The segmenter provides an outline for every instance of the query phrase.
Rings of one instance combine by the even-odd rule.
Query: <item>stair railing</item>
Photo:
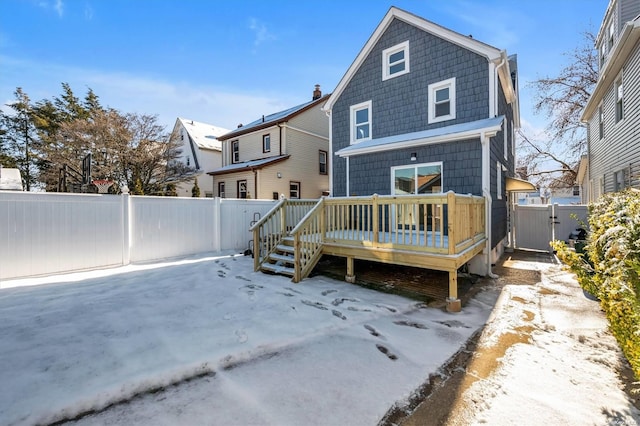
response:
[[[294,272],[293,281],[298,282],[307,276],[311,271],[321,256],[325,230],[325,198],[323,197],[304,217],[291,231],[291,235],[294,239]]]

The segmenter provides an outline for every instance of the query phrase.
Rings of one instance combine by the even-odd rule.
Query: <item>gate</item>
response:
[[[514,239],[516,248],[546,251],[551,251],[550,242],[554,240],[568,241],[571,232],[580,227],[586,227],[588,210],[587,205],[516,205],[514,211]]]

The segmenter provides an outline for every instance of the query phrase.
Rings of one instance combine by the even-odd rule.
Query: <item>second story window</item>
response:
[[[231,155],[232,159],[232,163],[238,163],[239,161],[239,142],[240,141],[236,140],[231,142],[232,151]]]
[[[405,74],[409,72],[409,42],[408,40],[390,48],[384,50],[382,54],[383,60],[382,81],[392,78]]]
[[[319,172],[321,175],[325,175],[328,173],[327,168],[327,160],[328,156],[326,151],[320,150],[319,153]]]
[[[435,123],[456,118],[456,111],[455,104],[456,100],[455,77],[453,78],[428,85],[428,123]]]
[[[263,153],[267,153],[271,151],[270,144],[270,134],[265,134],[267,135],[263,135]]]
[[[609,27],[608,42],[608,50],[611,51],[613,47],[614,43],[615,35],[615,30],[614,25],[612,22]]]
[[[598,109],[599,131],[599,139],[603,139],[604,135],[604,125],[603,108],[601,104]]]
[[[616,123],[620,121],[624,118],[623,91],[623,84],[622,79],[618,79],[615,84],[615,97],[616,95],[615,111]]]
[[[371,100],[363,103],[351,106],[350,108],[351,116],[350,124],[351,130],[351,144],[371,139]]]

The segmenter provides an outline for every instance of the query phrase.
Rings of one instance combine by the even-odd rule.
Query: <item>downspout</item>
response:
[[[500,54],[501,58],[502,58],[499,64],[495,67],[494,72],[495,70],[494,77],[494,86],[493,101],[491,106],[490,104],[490,118],[496,117],[498,114],[497,108],[498,102],[499,90],[498,88],[500,83],[499,78],[499,69],[505,65],[507,60],[505,56],[505,51],[503,50]]]
[[[331,110],[325,110],[325,113],[329,119],[329,151],[327,161],[332,163],[327,165],[329,173],[329,196],[332,196],[334,192],[333,189],[333,169],[332,165],[334,160],[333,159],[332,126],[332,121]]]
[[[281,124],[278,123],[277,125],[279,129],[279,155],[282,156],[282,137],[283,131],[282,133],[283,128],[282,128]]]
[[[480,138],[482,149],[482,193],[485,198],[485,233],[487,240],[485,244],[486,264],[486,276],[493,278],[497,278],[497,276],[492,273],[491,264],[492,218],[492,199],[490,189],[490,143],[484,132],[480,133]]]

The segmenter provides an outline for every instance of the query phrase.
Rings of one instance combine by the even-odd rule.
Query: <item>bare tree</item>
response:
[[[539,181],[549,183],[574,182],[580,157],[587,152],[586,131],[580,120],[583,109],[586,105],[598,79],[598,64],[596,51],[594,50],[595,36],[592,32],[586,31],[580,46],[565,54],[568,59],[568,65],[563,68],[557,76],[547,76],[532,82],[531,86],[536,90],[535,105],[536,112],[544,114],[550,121],[543,135],[526,135],[520,131],[520,146],[519,168],[527,174],[524,178],[537,177]]]

